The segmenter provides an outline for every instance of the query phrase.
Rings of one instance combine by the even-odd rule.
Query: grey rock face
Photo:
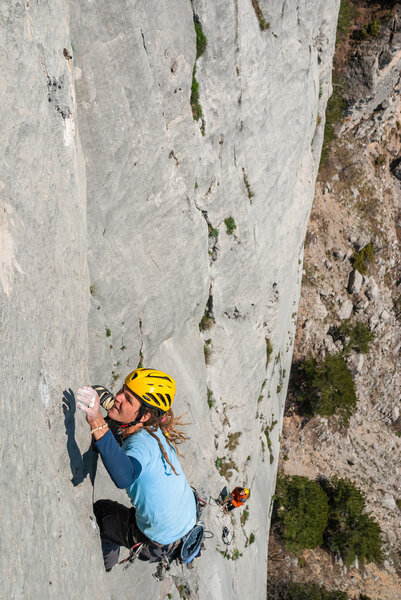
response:
[[[391,171],[396,178],[400,180],[401,180],[401,158],[396,158],[390,165],[390,167]]]
[[[342,302],[342,303],[340,308],[337,314],[338,314],[339,319],[344,320],[348,319],[350,316],[352,312],[353,306],[352,301],[348,299],[347,299]]]
[[[385,508],[389,510],[395,510],[396,508],[396,503],[394,498],[391,494],[387,493],[386,493],[383,498],[382,502],[382,506]]]
[[[236,547],[242,554],[240,561],[228,561],[221,556],[221,514],[211,508],[205,519],[216,536],[193,569],[184,574],[193,598],[244,598],[252,586],[254,598],[264,598],[269,510],[274,491],[280,429],[290,363],[301,276],[302,248],[320,154],[325,119],[317,127],[329,94],[338,0],[263,2],[270,29],[262,33],[251,3],[193,1],[207,39],[207,49],[196,65],[206,135],[192,116],[190,101],[196,42],[191,5],[187,0],[138,3],[58,1],[50,3],[14,2],[0,8],[4,54],[1,59],[7,83],[2,89],[1,244],[1,262],[4,410],[2,441],[9,457],[1,475],[1,495],[9,507],[2,515],[2,546],[12,552],[1,560],[0,575],[6,598],[131,598],[133,593],[159,599],[178,592],[171,576],[161,585],[152,578],[152,566],[136,565],[130,571],[104,573],[92,506],[93,497],[125,498],[108,481],[91,451],[88,428],[69,393],[63,407],[62,392],[90,382],[116,388],[139,361],[171,372],[177,382],[176,413],[189,412],[191,441],[186,442],[184,467],[190,481],[216,494],[226,482],[215,467],[216,457],[228,456],[238,467],[229,484],[247,484],[252,488],[247,525],[236,525]],[[278,421],[271,431],[273,461],[263,452],[261,430]],[[227,456],[227,435],[241,431],[241,443]],[[206,336],[198,327],[207,307],[214,324]],[[203,347],[211,339],[211,362],[206,366]],[[218,229],[218,240],[209,248],[209,228]],[[224,222],[232,216],[237,228],[230,234]],[[273,347],[270,361],[266,355],[266,337]],[[250,533],[255,531],[255,544],[245,545]],[[213,393],[213,408],[208,407],[208,389]]]
[[[401,8],[397,7],[395,11],[395,18],[381,24],[380,32],[377,37],[373,36],[361,43],[352,57],[344,75],[348,86],[347,94],[350,105],[348,112],[352,120],[359,120],[366,114],[372,113],[374,109],[381,110],[388,108],[387,103],[391,95],[399,83],[399,75],[401,64],[401,36],[399,31],[401,26]]]
[[[353,269],[350,273],[348,281],[348,285],[347,288],[350,294],[359,294],[360,291],[362,286],[363,278],[363,277],[360,272],[355,269]]]

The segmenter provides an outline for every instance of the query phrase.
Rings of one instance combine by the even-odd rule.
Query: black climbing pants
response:
[[[118,561],[120,545],[129,549],[134,545],[138,543],[145,543],[138,557],[141,560],[152,562],[157,562],[161,560],[165,557],[171,559],[177,550],[181,540],[179,540],[171,544],[163,546],[148,539],[139,529],[136,523],[135,514],[135,510],[133,507],[129,508],[112,500],[102,499],[94,503],[94,512],[100,531],[103,555],[106,570],[110,570]]]

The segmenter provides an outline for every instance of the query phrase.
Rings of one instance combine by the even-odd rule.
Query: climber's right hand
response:
[[[78,389],[76,393],[76,397],[78,401],[77,405],[82,411],[86,413],[86,418],[87,422],[91,425],[95,422],[102,418],[100,410],[100,400],[98,395],[92,387],[88,386],[83,387]]]

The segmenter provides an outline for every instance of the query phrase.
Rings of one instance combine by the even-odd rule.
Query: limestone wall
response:
[[[32,2],[9,2],[0,8],[2,81],[0,110],[2,119],[0,283],[2,288],[2,462],[1,579],[6,598],[131,598],[133,593],[158,598],[179,598],[179,585],[188,585],[193,598],[212,598],[265,597],[269,512],[274,488],[279,432],[291,358],[302,265],[302,246],[320,154],[339,0],[258,1],[269,28],[261,31],[251,0],[126,2],[60,0]],[[162,585],[151,578],[152,566],[141,564],[105,575],[91,509],[93,497],[119,497],[91,453],[89,433],[82,414],[75,415],[73,399],[62,402],[63,391],[91,381],[117,388],[123,376],[140,362],[170,371],[177,381],[176,412],[188,412],[190,439],[184,449],[187,478],[215,497],[226,482],[216,467],[234,461],[230,485],[246,484],[252,489],[248,519],[242,527],[235,513],[235,538],[228,550],[231,557],[238,550],[238,561],[222,557],[222,517],[212,506],[204,515],[214,537],[192,571],[175,566]],[[206,51],[195,63],[204,121],[194,121],[190,104],[192,73],[196,57],[193,11],[198,16],[207,39]],[[212,326],[200,333],[199,324],[207,307]],[[229,435],[241,432],[236,448],[228,448]],[[224,220],[232,217],[237,228],[229,236]],[[270,428],[271,452],[263,430]]]

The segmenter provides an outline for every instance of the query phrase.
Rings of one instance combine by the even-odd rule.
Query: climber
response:
[[[227,512],[231,511],[235,508],[241,506],[246,503],[250,493],[250,490],[246,488],[236,487],[232,492],[226,504],[225,505],[225,509]]]
[[[158,370],[139,368],[130,373],[125,379],[125,383],[114,398],[105,388],[94,386],[106,391],[101,396],[106,398],[105,406],[109,409],[106,420],[101,416],[99,395],[92,387],[86,386],[77,391],[78,407],[86,413],[86,420],[91,427],[94,443],[112,480],[118,488],[125,488],[133,506],[128,508],[112,500],[98,500],[94,505],[94,511],[100,530],[105,568],[108,572],[118,562],[120,546],[141,548],[138,558],[156,562],[174,557],[183,537],[194,528],[196,521],[196,504],[194,493],[188,484],[177,456],[178,452],[177,445],[188,438],[179,430],[181,418],[175,418],[171,407],[175,393],[175,381],[168,375]],[[123,442],[120,446],[111,430],[118,424]]]

